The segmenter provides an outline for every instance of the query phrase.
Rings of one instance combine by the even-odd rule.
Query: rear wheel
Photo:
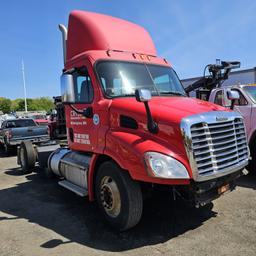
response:
[[[110,224],[119,230],[126,230],[133,227],[139,222],[141,218],[143,205],[141,189],[139,184],[131,179],[128,173],[124,170],[114,163],[109,161],[102,164],[99,169],[96,176],[95,189],[96,196],[99,207],[105,218]]]
[[[21,167],[22,171],[24,174],[31,173],[33,170],[35,166],[36,158],[36,153],[33,145],[31,141],[23,141],[20,146],[20,152],[19,154]]]

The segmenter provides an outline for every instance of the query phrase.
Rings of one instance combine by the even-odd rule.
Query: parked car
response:
[[[22,141],[27,140],[31,141],[35,143],[40,142],[47,141],[49,140],[48,127],[46,126],[38,126],[34,120],[30,118],[26,118],[22,119],[15,119],[5,120],[2,124],[0,130],[0,142],[4,147],[6,154],[9,154],[13,148],[14,148],[22,142]]]
[[[30,117],[40,126],[48,126],[48,120],[46,116],[47,115],[34,115]]]

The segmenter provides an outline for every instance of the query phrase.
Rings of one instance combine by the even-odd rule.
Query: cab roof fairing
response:
[[[77,56],[88,51],[99,50],[107,51],[112,50],[123,51],[143,54],[148,55],[156,56],[156,50],[153,42],[148,32],[142,27],[131,22],[110,16],[96,13],[75,10],[70,13],[68,26],[67,49],[67,62]]]

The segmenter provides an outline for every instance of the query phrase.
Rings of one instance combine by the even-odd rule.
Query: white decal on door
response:
[[[77,143],[89,145],[91,144],[90,141],[89,134],[84,134],[74,133],[74,142]]]

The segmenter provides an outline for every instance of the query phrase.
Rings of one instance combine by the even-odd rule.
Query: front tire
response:
[[[129,175],[126,171],[122,169],[116,164],[113,162],[109,161],[102,164],[99,168],[96,176],[95,189],[96,196],[99,207],[105,218],[111,225],[121,231],[129,229],[133,227],[140,221],[142,213],[143,205],[142,195],[139,183],[132,180]]]

